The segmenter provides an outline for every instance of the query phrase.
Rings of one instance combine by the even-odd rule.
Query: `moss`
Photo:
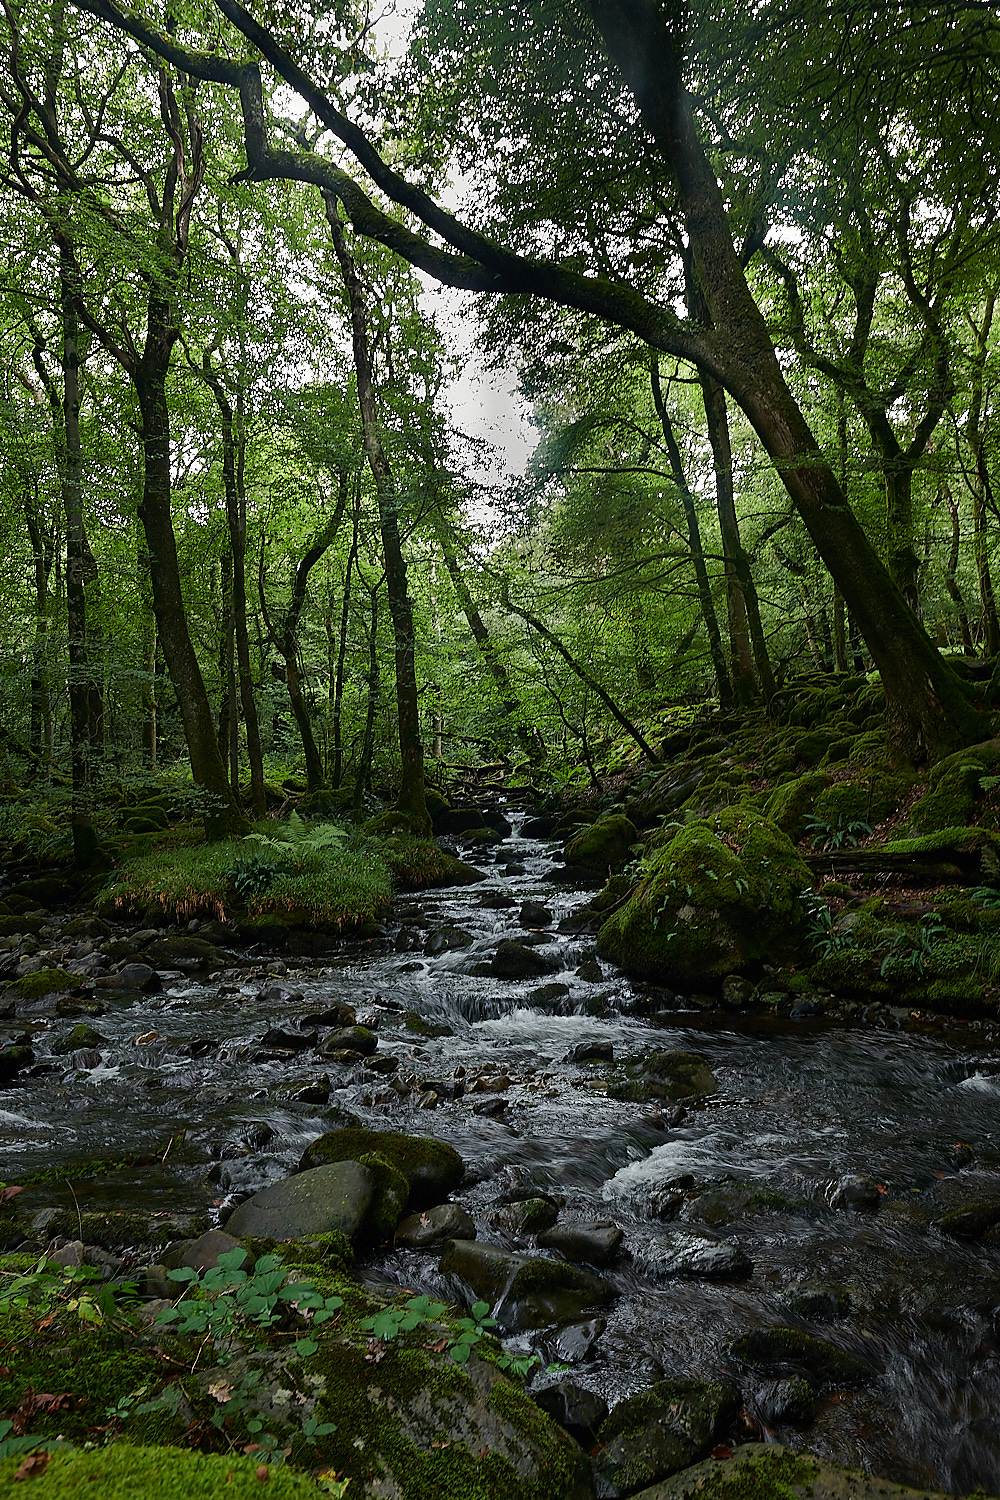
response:
[[[795,842],[804,835],[806,826],[805,817],[812,812],[817,798],[830,784],[830,777],[823,772],[811,771],[777,788],[770,796],[765,805],[766,816]]]
[[[1000,761],[994,746],[980,745],[947,757],[932,768],[929,777],[929,790],[914,806],[911,813],[911,833],[928,834],[951,827],[972,824],[977,820],[979,807],[986,814],[989,804],[984,797],[981,781],[983,777],[998,772]]]
[[[244,1237],[241,1241],[255,1261],[265,1255],[277,1255],[284,1264],[304,1269],[307,1265],[319,1276],[349,1273],[354,1263],[354,1254],[351,1242],[341,1231],[331,1231],[323,1234],[313,1235],[297,1241],[278,1241],[263,1237]]]
[[[433,841],[402,834],[397,834],[385,841],[382,852],[397,886],[405,891],[475,883],[485,878],[483,873],[436,845]]]
[[[81,1238],[85,1244],[111,1249],[148,1243],[163,1243],[176,1234],[176,1225],[170,1224],[158,1228],[156,1220],[150,1220],[146,1214],[123,1211],[104,1213],[87,1212],[78,1215],[74,1209],[67,1209],[59,1213],[47,1223],[45,1232],[51,1239],[58,1235],[71,1239]]]
[[[464,1175],[464,1161],[453,1147],[433,1138],[358,1128],[330,1132],[320,1137],[308,1147],[300,1162],[300,1170],[340,1161],[357,1160],[372,1152],[392,1165],[408,1182],[414,1207],[438,1203],[459,1185]]]
[[[740,1451],[732,1459],[723,1461],[708,1461],[687,1472],[692,1481],[697,1474],[697,1485],[692,1484],[690,1495],[698,1500],[801,1500],[812,1493],[811,1486],[819,1473],[819,1465],[810,1457],[785,1450],[778,1452],[771,1451],[748,1454]]]
[[[739,806],[685,826],[646,865],[646,875],[633,894],[599,929],[598,951],[638,977],[701,985],[793,950],[804,921],[799,895],[810,884],[810,874],[786,836],[773,824],[749,807]]]
[[[611,867],[620,867],[628,860],[631,848],[638,836],[636,828],[630,819],[620,813],[601,818],[575,835],[566,845],[565,856],[567,864],[589,866],[605,870]]]
[[[360,1163],[368,1168],[374,1178],[375,1188],[372,1201],[365,1218],[363,1232],[379,1245],[390,1239],[408,1204],[410,1190],[408,1181],[393,1163],[379,1153],[369,1152],[358,1157]]]
[[[48,994],[70,991],[80,987],[80,976],[70,974],[58,968],[45,968],[25,976],[14,983],[12,988],[24,1000],[33,1000]]]
[[[263,1488],[257,1476],[258,1459],[239,1455],[205,1455],[174,1447],[145,1447],[119,1442],[100,1449],[55,1449],[42,1473],[33,1475],[29,1482],[31,1495],[67,1497],[99,1494],[102,1500],[136,1500],[140,1496],[155,1500],[223,1500],[240,1500],[240,1496],[258,1500]],[[312,1477],[283,1468],[268,1469],[267,1500],[314,1500],[319,1493]],[[0,1460],[0,1489],[12,1484],[23,1458]]]
[[[913,784],[914,776],[904,773],[885,773],[878,776],[855,781],[839,782],[829,787],[816,798],[813,814],[833,830],[841,829],[853,822],[861,822],[873,825],[892,815],[898,808]]]
[[[890,841],[884,847],[885,853],[917,855],[953,850],[965,852],[979,848],[988,848],[996,851],[1000,850],[1000,842],[995,834],[976,826],[960,825],[950,825],[925,835]]]
[[[52,1044],[52,1052],[56,1055],[65,1055],[80,1049],[98,1048],[106,1043],[106,1039],[87,1023],[79,1023],[67,1034],[56,1039]]]

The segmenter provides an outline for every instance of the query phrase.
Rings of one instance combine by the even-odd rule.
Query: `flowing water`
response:
[[[621,1294],[573,1378],[613,1400],[666,1375],[706,1375],[727,1368],[727,1343],[751,1328],[793,1324],[864,1356],[876,1373],[868,1386],[821,1399],[814,1424],[801,1430],[766,1424],[767,1382],[740,1373],[749,1433],[757,1422],[780,1438],[904,1482],[1000,1493],[1000,1244],[962,1243],[927,1229],[928,1220],[975,1197],[1000,1198],[1000,1053],[967,1049],[927,1036],[702,1012],[680,998],[645,995],[608,968],[576,970],[593,955],[593,939],[558,933],[558,923],[587,898],[545,878],[554,867],[551,847],[513,835],[481,884],[397,899],[384,939],[344,943],[336,956],[268,974],[268,955],[247,958],[207,984],[182,976],[164,980],[164,992],[98,1018],[103,1061],[86,1073],[64,1063],[0,1094],[3,1178],[62,1164],[83,1208],[219,1209],[289,1172],[338,1104],[375,1126],[435,1135],[454,1144],[468,1163],[467,1183],[456,1196],[478,1219],[480,1238],[513,1246],[489,1221],[490,1205],[534,1187],[559,1202],[561,1220],[610,1218],[626,1229],[625,1252],[608,1273]],[[671,1110],[613,1101],[605,1093],[608,1069],[563,1060],[577,1043],[612,1042],[616,1058],[670,1047],[701,1052],[718,1078],[719,1091],[672,1123]],[[345,1000],[379,1036],[379,1052],[400,1059],[396,1073],[329,1065],[307,1051],[290,1060],[261,1061],[260,1042],[269,1025],[289,1025]],[[754,1264],[753,1277],[735,1284],[657,1276],[657,1248],[676,1226],[652,1216],[665,1188],[679,1178],[688,1184],[678,1217],[739,1243]],[[367,1278],[455,1296],[432,1254],[397,1250],[371,1257]],[[526,937],[559,968],[545,978],[511,981],[469,972],[490,958],[500,937]],[[846,1291],[849,1313],[826,1324],[799,1320],[789,1301],[805,1286]],[[164,1160],[105,1179],[74,1180],[74,1164],[96,1155],[167,1152]],[[278,1105],[267,1090],[288,1079],[319,1078],[327,1071],[333,1088],[329,1105]],[[831,1207],[836,1183],[851,1172],[872,1176],[882,1189],[877,1210]],[[24,1192],[25,1210],[70,1202],[69,1189],[49,1185]],[[547,904],[554,922],[527,934],[518,918],[525,899]],[[472,942],[431,955],[430,934],[458,926]],[[39,1060],[64,1024],[39,1021],[33,1043]],[[406,1027],[408,1010],[451,1034],[421,1037]],[[502,1073],[512,1081],[505,1092],[476,1091]],[[498,1119],[475,1110],[498,1097],[507,1102]],[[541,984],[565,986],[565,994],[532,999]]]

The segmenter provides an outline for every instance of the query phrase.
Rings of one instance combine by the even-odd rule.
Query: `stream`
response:
[[[557,930],[586,895],[550,877],[556,847],[514,834],[500,845],[482,883],[397,897],[381,937],[344,940],[333,957],[305,961],[244,954],[209,982],[164,974],[164,990],[93,1021],[104,1040],[99,1063],[85,1070],[48,1055],[48,1042],[72,1023],[36,1020],[32,1042],[42,1071],[0,1094],[3,1179],[62,1164],[71,1185],[29,1187],[19,1202],[29,1216],[49,1206],[106,1209],[139,1205],[176,1212],[219,1212],[293,1169],[306,1146],[348,1109],[371,1126],[436,1136],[455,1145],[469,1167],[457,1199],[476,1219],[480,1239],[530,1249],[490,1220],[497,1201],[541,1191],[559,1204],[560,1220],[609,1218],[625,1230],[624,1249],[607,1274],[621,1295],[577,1351],[571,1378],[613,1402],[665,1375],[703,1377],[727,1368],[727,1344],[754,1327],[797,1325],[863,1357],[876,1372],[869,1385],[820,1399],[813,1424],[800,1429],[768,1420],[768,1381],[739,1372],[748,1428],[909,1484],[1000,1494],[1000,1243],[949,1240],[927,1224],[953,1206],[1000,1195],[1000,1052],[911,1033],[702,1010],[680,997],[649,995],[594,959],[594,939]],[[616,1059],[672,1047],[701,1053],[718,1079],[719,1092],[680,1112],[607,1098],[607,1066],[565,1061],[571,1048],[610,1041]],[[398,1065],[330,1064],[309,1051],[269,1060],[261,1040],[270,1027],[290,1028],[345,1001]],[[735,1283],[677,1279],[658,1271],[663,1239],[687,1224],[736,1241],[754,1265],[752,1277]],[[433,1253],[391,1249],[362,1261],[366,1281],[455,1297]],[[481,972],[503,937],[528,938],[554,971],[543,977],[506,981]],[[162,1156],[159,1165],[76,1182],[73,1167],[88,1158],[132,1153]],[[268,1092],[288,1080],[311,1080],[321,1096],[324,1073],[332,1086],[328,1104],[280,1101]],[[842,1206],[837,1184],[858,1173],[878,1183],[877,1205]],[[551,1335],[518,1335],[508,1347],[553,1355]],[[524,928],[518,915],[525,901],[544,904],[552,918]],[[441,1035],[417,1035],[405,1021],[415,1011]],[[661,1219],[665,1194],[677,1217]]]

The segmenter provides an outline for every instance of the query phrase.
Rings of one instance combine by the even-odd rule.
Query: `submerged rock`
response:
[[[375,1177],[371,1170],[354,1160],[343,1160],[304,1172],[266,1187],[238,1207],[226,1222],[227,1233],[237,1237],[250,1236],[284,1241],[337,1231],[351,1238],[360,1230],[375,1194]]]
[[[616,1289],[603,1278],[564,1263],[506,1251],[499,1247],[478,1241],[450,1241],[440,1264],[443,1272],[457,1277],[479,1298],[494,1304],[494,1316],[503,1329],[513,1332],[579,1320],[585,1311],[608,1306],[617,1294]]]
[[[707,1454],[735,1417],[740,1402],[737,1388],[729,1381],[665,1380],[618,1403],[597,1433],[601,1448],[593,1462],[598,1495],[610,1500],[630,1495],[689,1466]]]
[[[843,1352],[827,1341],[797,1329],[777,1327],[768,1329],[756,1329],[731,1343],[729,1347],[732,1356],[748,1367],[763,1371],[783,1370],[803,1372],[816,1386],[847,1386],[865,1383],[872,1375],[871,1367],[853,1355]]]
[[[448,1203],[436,1206],[406,1217],[397,1225],[394,1242],[408,1248],[421,1249],[440,1244],[449,1239],[473,1240],[476,1236],[476,1229],[472,1217],[458,1205]]]
[[[672,1049],[629,1062],[626,1066],[626,1080],[610,1087],[609,1098],[632,1102],[650,1102],[657,1099],[675,1102],[712,1094],[718,1091],[718,1084],[705,1059],[698,1054]]]
[[[604,1398],[569,1379],[563,1378],[550,1385],[531,1393],[537,1404],[586,1448],[593,1446],[597,1430],[608,1415],[608,1405]]]
[[[560,1225],[547,1229],[539,1235],[538,1243],[541,1248],[555,1250],[570,1261],[604,1267],[611,1264],[617,1254],[623,1238],[623,1230],[609,1221],[585,1221],[581,1220]]]

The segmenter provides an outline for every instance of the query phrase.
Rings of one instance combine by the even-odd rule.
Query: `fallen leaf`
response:
[[[7,1202],[11,1200],[24,1190],[23,1185],[9,1185],[4,1187],[2,1193],[0,1193],[0,1203]]]
[[[15,1480],[22,1480],[30,1478],[43,1472],[50,1459],[51,1454],[47,1453],[28,1455],[14,1475]]]
[[[269,1471],[266,1465],[259,1465],[256,1470],[256,1477],[258,1481],[265,1482],[269,1480]]]
[[[886,1185],[878,1184],[877,1189],[880,1195],[888,1195],[889,1191],[888,1187]]]
[[[233,1391],[232,1384],[222,1383],[208,1385],[208,1394],[221,1404],[227,1403],[231,1398]]]
[[[733,1451],[731,1447],[725,1444],[718,1444],[712,1450],[710,1456],[715,1459],[730,1459],[733,1455]]]
[[[51,1313],[40,1321],[38,1327],[38,1331],[44,1331],[56,1321],[57,1315],[56,1313]]]
[[[933,1175],[939,1179],[948,1179],[952,1174],[940,1169],[933,1169]]]

